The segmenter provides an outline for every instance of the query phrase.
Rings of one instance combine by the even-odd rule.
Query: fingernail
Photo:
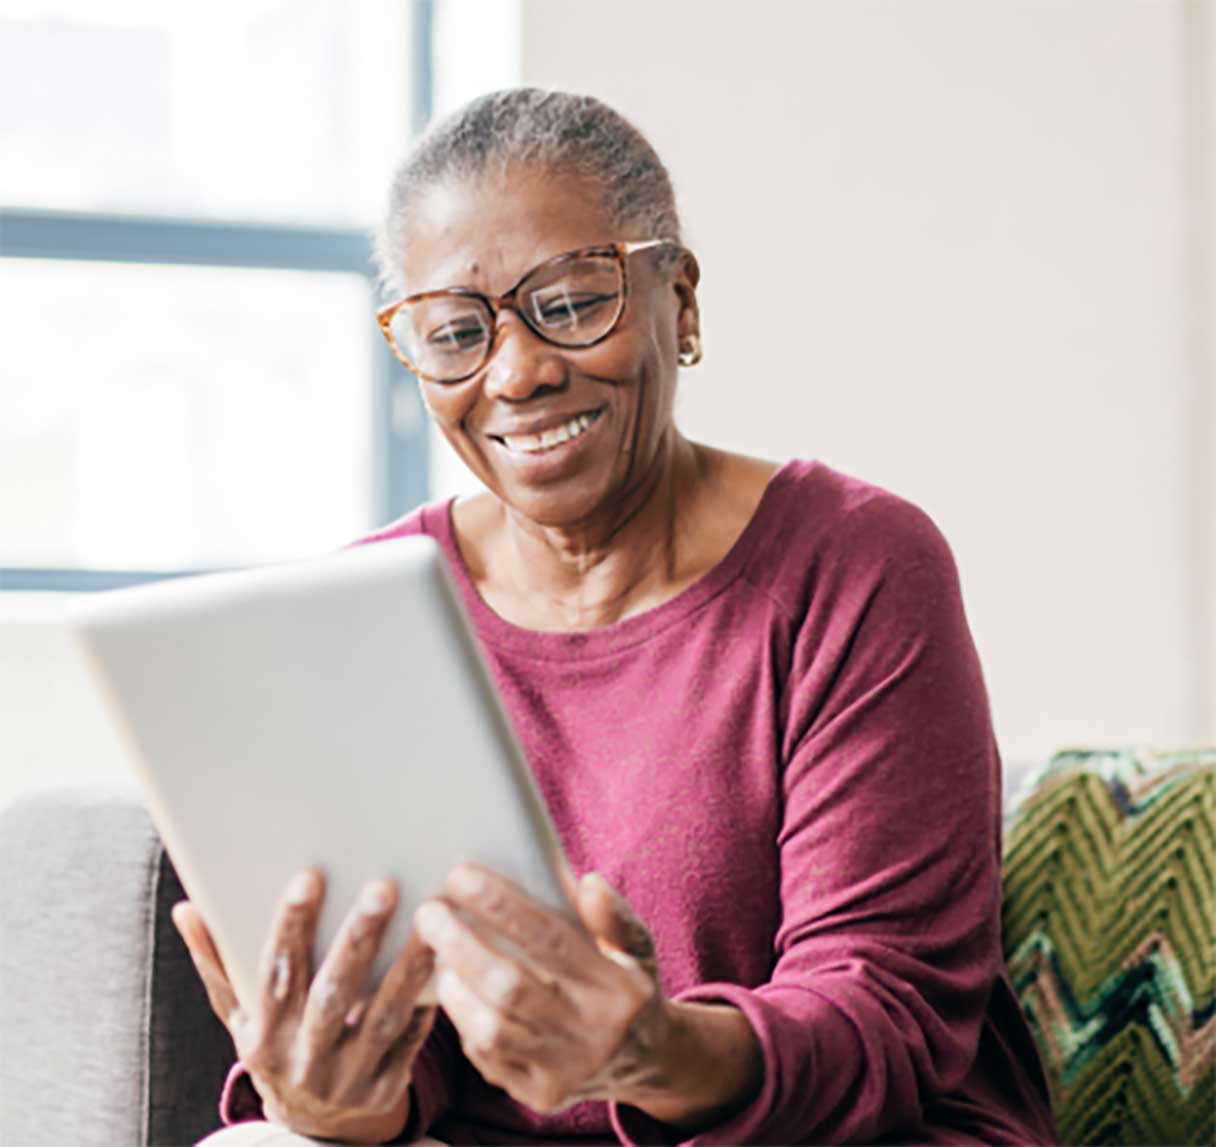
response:
[[[308,903],[313,897],[316,886],[316,874],[310,871],[306,871],[296,875],[289,884],[286,895],[287,902],[292,905],[297,906]]]
[[[366,1000],[360,1000],[351,1006],[344,1019],[344,1026],[351,1028],[356,1027],[362,1017],[365,1010],[366,1004]]]
[[[415,911],[414,922],[417,929],[424,939],[435,939],[441,935],[446,925],[447,921],[445,910],[439,905],[432,901],[426,901]]]
[[[460,865],[451,872],[449,880],[450,886],[455,893],[466,896],[476,896],[484,890],[485,882],[481,874],[474,869],[466,865]]]
[[[360,907],[366,912],[380,914],[388,911],[392,903],[392,888],[386,881],[377,881],[363,887],[360,898]]]
[[[592,871],[585,874],[582,878],[582,882],[591,886],[596,887],[613,895],[614,890],[603,875],[597,871]]]

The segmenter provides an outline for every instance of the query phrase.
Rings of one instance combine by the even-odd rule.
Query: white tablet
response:
[[[372,975],[377,983],[405,942],[417,904],[440,890],[451,867],[462,858],[483,862],[555,909],[571,912],[560,880],[565,863],[557,836],[466,618],[439,547],[429,537],[409,537],[358,547],[322,558],[90,595],[72,606],[70,623],[95,673],[151,812],[186,890],[210,928],[243,1007],[258,1001],[258,963],[279,900],[291,875],[310,866],[323,871],[327,885],[315,958],[322,958],[364,881],[385,875],[396,880],[402,896]]]

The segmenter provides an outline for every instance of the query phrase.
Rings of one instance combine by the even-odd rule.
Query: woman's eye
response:
[[[538,320],[547,326],[573,326],[585,321],[616,302],[616,295],[589,294],[585,295],[564,295],[560,299],[548,301],[538,306]]]
[[[429,332],[426,339],[427,344],[432,350],[454,352],[467,350],[484,340],[485,334],[484,328],[479,324],[462,324],[448,323]]]

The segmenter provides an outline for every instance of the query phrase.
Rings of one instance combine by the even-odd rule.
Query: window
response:
[[[373,318],[376,299],[369,242],[393,168],[431,107],[431,1],[229,0],[191,7],[148,0],[8,0],[0,20],[0,308],[6,334],[0,373],[0,589],[91,588],[174,572],[247,564],[325,551],[417,504],[427,495],[429,440],[416,388],[383,344]]]

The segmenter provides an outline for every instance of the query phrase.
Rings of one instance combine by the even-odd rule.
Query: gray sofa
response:
[[[1216,752],[1215,748],[1159,753],[1148,750],[1072,750],[1061,752],[1032,776],[1007,769],[1003,927],[1008,968],[1044,1060],[1064,1142],[1076,1144],[1195,1144],[1216,1142],[1216,1035],[1210,923],[1216,919]],[[219,1126],[217,1101],[232,1052],[227,1032],[213,1015],[169,914],[182,890],[135,789],[124,788],[54,790],[26,796],[0,809],[0,1147],[145,1147],[194,1143]]]
[[[233,1053],[227,1032],[211,1012],[188,955],[170,920],[170,908],[184,894],[135,789],[113,788],[55,790],[22,797],[0,810],[0,1121],[2,1147],[145,1147],[193,1143],[219,1126],[216,1102]]]

